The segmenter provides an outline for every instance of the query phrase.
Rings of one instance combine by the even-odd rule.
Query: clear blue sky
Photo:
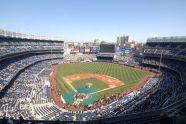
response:
[[[131,36],[135,39],[141,42],[145,41],[147,37],[162,36],[186,36],[186,0],[0,0],[0,28],[3,29],[10,30],[18,32],[31,34],[55,36],[59,36],[63,37],[65,41],[92,41],[97,38],[101,40],[112,41],[116,41],[116,37],[125,34],[127,34]]]

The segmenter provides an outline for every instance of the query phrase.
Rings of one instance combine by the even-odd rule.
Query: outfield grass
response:
[[[72,84],[76,89],[81,88],[85,88],[87,83],[91,83],[92,84],[91,88],[93,89],[93,93],[94,92],[107,88],[108,88],[108,85],[102,81],[98,79],[94,78],[90,78],[86,79],[78,80],[72,82]]]
[[[67,93],[72,91],[72,89],[63,81],[62,77],[74,74],[85,73],[94,73],[107,75],[118,79],[125,83],[126,84],[120,87],[111,89],[107,91],[101,92],[97,94],[97,98],[100,98],[104,96],[104,95],[109,96],[115,93],[121,92],[122,91],[126,88],[133,86],[134,84],[138,82],[144,77],[150,73],[140,70],[138,70],[123,66],[121,66],[117,64],[109,63],[98,62],[94,62],[92,63],[81,63],[63,64],[59,65],[59,69],[57,75],[57,82],[59,86],[60,90],[62,94],[63,95]]]

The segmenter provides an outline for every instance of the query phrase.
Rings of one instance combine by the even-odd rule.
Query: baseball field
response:
[[[130,88],[141,81],[146,77],[150,75],[150,72],[125,66],[120,65],[118,64],[99,62],[94,62],[88,63],[80,63],[62,64],[57,66],[56,82],[61,95],[66,103],[73,103],[74,101],[74,95],[78,92],[82,92],[88,94],[89,94],[89,98],[84,100],[81,104],[86,105],[90,104],[95,101],[106,96],[107,97],[112,95],[123,91],[128,88]]]

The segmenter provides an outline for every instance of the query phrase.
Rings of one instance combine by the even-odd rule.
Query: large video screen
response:
[[[115,53],[115,45],[113,44],[100,44],[100,53]]]

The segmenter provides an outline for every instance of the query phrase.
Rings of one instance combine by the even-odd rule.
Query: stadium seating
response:
[[[47,82],[52,71],[52,64],[63,63],[71,60],[71,62],[80,62],[87,59],[91,60],[97,56],[94,54],[85,54],[80,56],[73,54],[63,56],[63,41],[39,40],[4,37],[0,37],[0,93],[0,115],[1,117],[5,116],[9,118],[18,119],[22,116],[26,122],[51,123],[55,123],[54,121],[59,120],[65,123],[75,122],[78,123],[133,123],[155,123],[161,121],[161,115],[162,110],[172,117],[179,113],[185,104],[186,88],[186,52],[185,50],[186,46],[185,42],[175,43],[177,42],[147,42],[144,52],[144,58],[126,57],[121,56],[115,59],[118,63],[128,65],[133,67],[137,66],[141,66],[160,73],[149,79],[144,86],[137,90],[123,96],[119,98],[115,101],[109,104],[105,104],[105,106],[97,107],[96,109],[76,112],[66,110],[57,106],[50,96],[50,91],[46,91],[48,96],[44,98],[43,93],[44,87]],[[99,100],[106,103],[114,99],[114,95],[111,97]],[[86,106],[87,109],[92,106]],[[48,121],[41,121],[46,120]]]
[[[186,49],[186,42],[185,42],[179,41],[181,42],[147,42],[147,44],[145,46],[144,55],[148,56],[152,56],[153,55],[157,57],[163,56],[165,58],[169,58],[170,60],[170,58],[184,61],[186,60],[185,55],[186,51],[185,47]]]
[[[60,43],[60,41],[50,41],[36,40],[32,40],[16,38],[10,38],[0,37],[0,47],[1,45],[0,52],[1,50],[0,57],[1,57],[17,53],[29,52],[38,51],[54,51],[58,50],[59,51],[63,51],[63,44]]]

